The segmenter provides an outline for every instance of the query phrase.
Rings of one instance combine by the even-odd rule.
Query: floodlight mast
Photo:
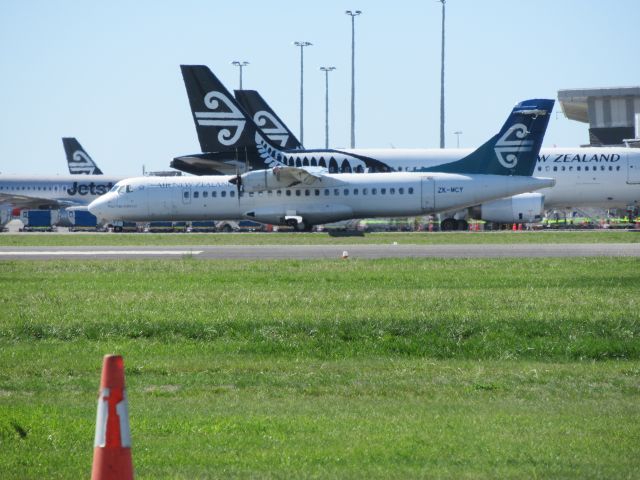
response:
[[[440,113],[440,147],[441,149],[445,148],[445,117],[444,94],[445,63],[445,8],[446,0],[438,0],[442,5],[442,34],[441,65],[441,78]]]
[[[352,34],[351,57],[351,136],[350,147],[355,149],[355,17],[360,15],[363,12],[359,10],[352,11],[346,9],[345,14],[351,17]]]
[[[231,64],[235,66],[239,67],[239,89],[242,90],[243,88],[243,67],[249,65],[249,62],[245,61],[232,61]]]
[[[329,147],[329,120],[328,122],[329,114],[329,86],[328,77],[330,72],[337,68],[330,66],[328,67],[320,67],[321,71],[325,72],[325,148],[328,149]]]
[[[304,98],[303,94],[304,90],[303,83],[304,61],[304,48],[313,45],[311,42],[303,41],[295,41],[293,45],[300,47],[300,143],[304,145],[303,114],[303,104]]]

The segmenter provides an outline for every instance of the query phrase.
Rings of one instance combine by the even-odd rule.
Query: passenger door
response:
[[[640,183],[640,154],[636,154],[635,152],[633,153],[626,154],[627,158],[628,166],[628,172],[627,183],[631,184],[635,184]]]
[[[431,177],[422,177],[421,182],[421,195],[422,199],[421,204],[423,211],[428,212],[435,210],[435,180]]]

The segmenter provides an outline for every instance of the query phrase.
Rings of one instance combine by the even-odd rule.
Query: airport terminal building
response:
[[[576,89],[558,90],[558,99],[565,116],[570,119],[589,124],[589,146],[625,146],[640,147],[640,87],[616,87],[612,88]]]

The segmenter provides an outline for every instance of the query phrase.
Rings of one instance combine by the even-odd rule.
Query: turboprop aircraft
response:
[[[105,223],[125,221],[228,219],[246,218],[265,223],[292,225],[301,230],[309,230],[313,225],[355,218],[423,215],[464,207],[553,185],[553,179],[531,177],[554,100],[527,100],[516,105],[498,134],[464,158],[425,172],[352,173],[330,173],[325,166],[332,151],[319,151],[314,166],[281,166],[234,175],[189,177],[176,179],[147,177],[126,179],[116,184],[112,191],[89,204],[89,211]],[[223,104],[231,111],[201,112],[196,117],[219,130],[218,135],[225,141],[244,135],[255,135],[269,149],[274,149],[269,140],[264,138],[251,119],[241,120],[234,118],[237,106],[230,97],[217,90],[203,92],[204,102],[216,111]],[[271,155],[279,155],[272,150]]]
[[[195,67],[181,67],[203,153],[176,157],[171,164],[174,168],[200,175],[204,174],[254,170],[276,165],[303,166],[319,158],[319,151],[329,160],[328,169],[333,172],[394,171],[421,172],[462,158],[472,152],[472,149],[372,149],[304,150],[284,123],[256,91],[236,91],[236,98],[250,117],[261,120],[271,133],[262,135],[272,140],[274,154],[269,154],[260,139],[243,143],[241,137],[231,145],[219,142],[216,130],[199,121],[195,114],[206,109],[198,99],[203,85],[226,92],[219,80],[210,72],[200,71],[193,75]],[[581,207],[614,208],[637,207],[640,203],[640,150],[621,147],[588,148],[541,148],[534,173],[556,179],[556,186],[534,193],[529,193],[476,205],[460,211],[446,212],[441,226],[443,230],[466,229],[468,218],[477,218],[500,223],[533,222],[541,219],[545,209]],[[286,146],[282,147],[279,139],[286,138]],[[228,162],[231,155],[236,161]]]

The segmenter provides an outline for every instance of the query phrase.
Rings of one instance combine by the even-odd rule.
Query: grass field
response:
[[[632,231],[592,230],[591,231],[483,232],[429,233],[424,232],[408,233],[370,233],[363,237],[331,237],[326,233],[265,233],[213,234],[209,233],[129,234],[86,233],[58,234],[35,233],[31,234],[0,234],[0,246],[77,246],[98,245],[103,246],[126,245],[216,245],[307,244],[381,244],[397,242],[401,244],[454,244],[485,243],[492,244],[517,243],[640,243],[640,232]]]
[[[97,390],[103,353],[121,353],[125,356],[136,478],[323,478],[327,477],[382,478],[635,478],[640,470],[640,262],[634,258],[455,260],[418,259],[336,261],[196,261],[187,257],[180,261],[104,261],[0,262],[0,478],[76,478],[88,476],[91,464]]]

